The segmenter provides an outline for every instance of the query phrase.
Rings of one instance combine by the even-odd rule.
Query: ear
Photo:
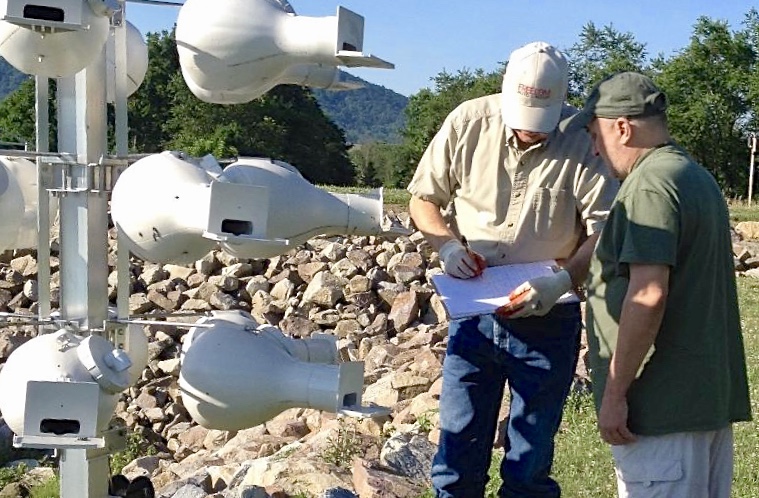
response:
[[[630,141],[632,139],[633,127],[628,117],[619,117],[613,122],[614,130],[619,140],[622,145],[627,145]]]

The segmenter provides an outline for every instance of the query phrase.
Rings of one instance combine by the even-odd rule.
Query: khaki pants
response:
[[[713,431],[675,433],[662,436],[639,436],[637,442],[626,445],[616,445],[611,447],[615,463],[619,498],[729,498],[731,489],[733,469],[733,440],[732,425],[720,430]]]

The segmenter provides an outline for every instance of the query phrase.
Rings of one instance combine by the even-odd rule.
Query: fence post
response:
[[[751,151],[750,162],[749,178],[748,193],[748,206],[751,206],[753,190],[754,176],[754,163],[757,147],[757,137],[755,133],[750,133],[749,138],[748,145]]]

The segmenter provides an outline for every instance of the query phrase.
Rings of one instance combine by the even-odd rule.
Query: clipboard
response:
[[[469,279],[459,279],[446,274],[439,274],[431,276],[431,281],[445,308],[449,319],[456,319],[494,313],[496,309],[509,301],[508,295],[515,288],[531,278],[550,275],[554,272],[553,268],[557,265],[555,259],[536,262],[487,267],[480,276]],[[569,292],[560,297],[557,303],[572,303],[581,301],[574,292]]]

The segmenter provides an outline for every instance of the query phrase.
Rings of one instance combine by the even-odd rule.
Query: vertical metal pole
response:
[[[47,167],[39,156],[36,161],[37,167],[38,209],[37,223],[38,235],[37,241],[38,277],[38,316],[43,319],[50,315],[50,211],[50,199],[46,184],[48,180],[46,171]],[[35,76],[35,90],[36,152],[49,152],[49,104],[48,100],[49,84],[48,78],[43,76]]]
[[[90,165],[99,163],[106,151],[107,139],[105,46],[99,58],[92,64],[72,77],[60,78],[58,82],[58,151],[75,153],[78,161],[68,169],[65,188],[60,197],[60,272],[61,300],[60,307],[62,318],[78,326],[82,333],[103,327],[107,314],[107,247],[107,192],[93,185]],[[61,451],[60,470],[60,498],[102,498],[108,496],[108,453],[101,450],[67,449]]]
[[[752,201],[753,188],[754,178],[754,164],[757,147],[757,136],[752,133],[749,139],[749,144],[751,152],[750,163],[749,177],[748,194],[748,205],[750,208]]]
[[[114,30],[115,42],[114,59],[116,68],[114,90],[115,128],[116,150],[118,158],[126,160],[128,156],[128,141],[127,76],[126,63],[127,52],[126,43],[126,25],[125,2],[121,0],[120,5],[121,9],[114,18]],[[121,230],[117,230],[117,312],[118,318],[127,318],[129,311],[130,272],[129,251],[125,241],[125,237]]]
[[[80,329],[101,328],[107,315],[107,192],[92,185],[92,165],[98,164],[106,151],[107,130],[105,96],[105,49],[100,58],[90,66],[73,76],[59,79],[58,86],[59,115],[58,140],[60,152],[76,152],[77,164],[70,166],[67,187],[60,197],[61,232],[60,236],[61,254],[61,318],[78,323]]]

